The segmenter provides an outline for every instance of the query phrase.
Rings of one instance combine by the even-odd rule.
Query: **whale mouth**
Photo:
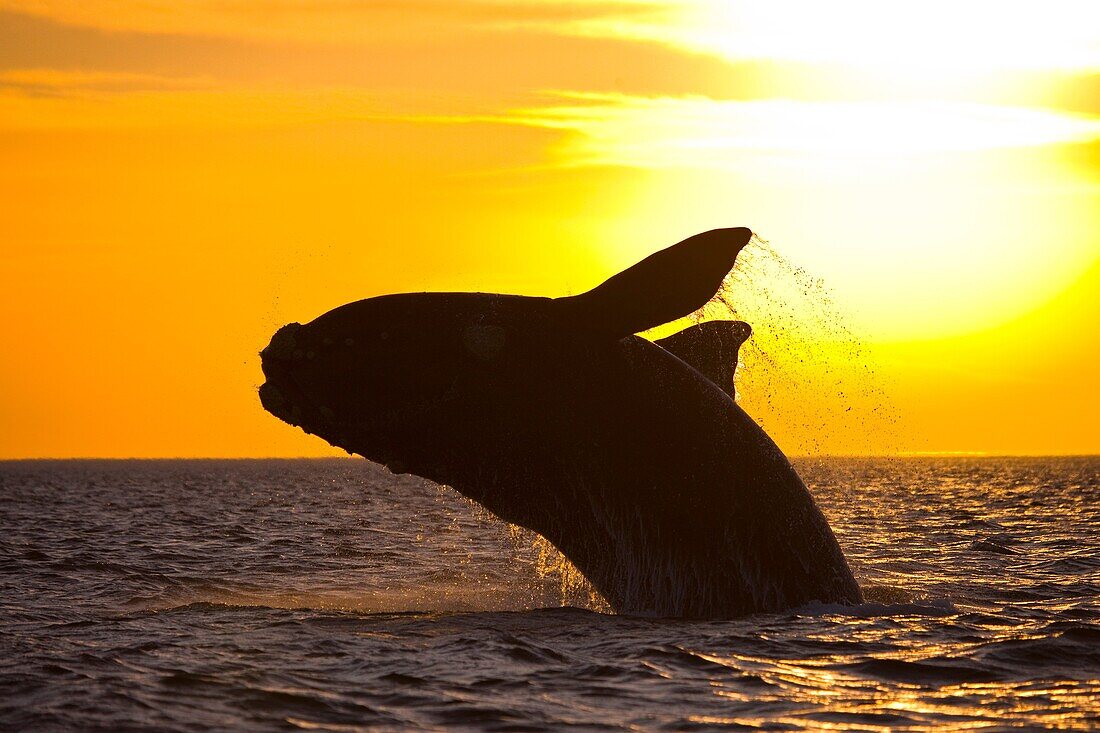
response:
[[[259,399],[264,409],[284,422],[301,428],[307,433],[321,435],[331,442],[330,436],[334,431],[334,415],[332,410],[316,404],[295,378],[294,363],[302,358],[301,340],[298,336],[303,328],[295,322],[283,327],[273,336],[269,345],[260,352],[262,370],[267,380],[259,387]]]
[[[314,428],[318,427],[320,413],[297,384],[287,370],[264,361],[262,367],[267,379],[259,388],[259,396],[261,404],[269,413],[289,424],[303,428],[308,432],[317,432]]]
[[[358,435],[364,431],[361,425],[357,431],[345,429],[337,422],[331,410],[315,405],[296,382],[286,367],[276,362],[263,361],[264,374],[269,378],[259,388],[259,399],[264,409],[284,422],[300,428],[309,435],[316,435],[332,445],[350,452],[357,452],[386,467],[391,473],[398,474],[412,473],[406,463],[387,451],[370,451],[365,453],[362,446],[353,447],[352,443],[362,442],[352,438],[352,434]]]
[[[262,407],[270,413],[281,420],[292,425],[298,425],[302,420],[302,410],[297,401],[287,395],[286,384],[281,388],[271,381],[266,381],[259,388],[258,393]]]

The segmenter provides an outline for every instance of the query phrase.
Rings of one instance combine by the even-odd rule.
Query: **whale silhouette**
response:
[[[351,453],[452,487],[503,519],[538,532],[567,556],[616,612],[667,617],[717,618],[790,608],[814,601],[858,604],[862,596],[837,541],[801,479],[778,447],[731,398],[737,348],[750,332],[741,322],[703,323],[655,344],[633,334],[693,313],[716,293],[752,234],[747,228],[703,232],[654,254],[588,292],[558,299],[482,293],[417,293],[380,296],[340,306],[309,323],[284,325],[261,353],[265,381],[258,395],[270,413]]]

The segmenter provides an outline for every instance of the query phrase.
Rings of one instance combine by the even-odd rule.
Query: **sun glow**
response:
[[[558,164],[567,168],[611,166],[649,171],[652,179],[636,205],[647,213],[644,226],[633,236],[619,236],[633,257],[641,254],[634,245],[656,226],[673,236],[684,218],[719,227],[727,220],[751,220],[759,233],[779,244],[787,255],[826,279],[869,332],[891,340],[963,333],[995,326],[1037,307],[1076,279],[1098,255],[1092,244],[1100,180],[1076,174],[1050,153],[1060,146],[1091,144],[1100,138],[1100,118],[1035,108],[940,102],[838,102],[782,100],[717,100],[703,97],[653,98],[615,94],[565,93],[549,104],[520,110],[494,120],[566,132],[555,150]]]
[[[758,359],[774,359],[786,380],[771,386],[746,371],[745,403],[785,447],[816,452],[890,451],[882,422],[854,420],[890,400],[898,407],[897,446],[906,451],[1060,452],[1098,450],[1095,427],[1100,277],[1100,3],[1086,0],[1034,3],[945,0],[918,3],[713,0],[413,0],[388,3],[231,0],[0,0],[0,192],[8,205],[0,222],[0,305],[14,348],[0,363],[0,455],[287,455],[328,450],[271,422],[256,404],[257,350],[283,322],[310,318],[342,302],[398,290],[473,290],[548,295],[576,293],[695,231],[749,225],[785,259],[817,278],[886,367],[872,380],[847,350],[818,368],[806,352],[831,353],[829,329],[807,327],[808,308],[777,279],[759,271],[736,288],[737,311],[759,330]],[[837,380],[860,380],[889,394],[841,402]],[[800,324],[764,341],[780,310]],[[1035,418],[1022,425],[1014,411],[1023,394]],[[940,414],[943,400],[968,407],[948,422]]]
[[[599,35],[606,34],[661,42],[698,52],[713,53],[734,61],[757,59],[824,64],[872,70],[885,76],[901,74],[910,79],[956,80],[960,75],[978,75],[1007,70],[1100,70],[1100,6],[1090,0],[1053,0],[1038,6],[1032,3],[942,0],[905,4],[858,0],[823,3],[788,0],[761,3],[748,0],[682,0],[678,2],[652,2],[654,13],[625,19],[595,19],[577,22],[577,31]]]
[[[855,155],[862,165],[893,158],[936,153],[976,151],[1088,142],[1100,138],[1100,118],[1036,109],[939,102],[812,102],[788,100],[717,100],[699,97],[673,98],[645,98],[622,95],[566,93],[562,96],[575,104],[545,106],[517,112],[512,121],[580,133],[571,141],[575,163],[640,167],[732,168],[743,163],[742,151],[819,155],[844,155],[849,168]]]

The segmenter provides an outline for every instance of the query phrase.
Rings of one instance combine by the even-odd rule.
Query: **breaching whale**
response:
[[[309,323],[284,325],[260,354],[266,381],[258,391],[263,406],[277,417],[346,450],[390,467],[452,487],[503,519],[538,532],[567,556],[616,612],[667,617],[719,618],[795,607],[812,601],[858,603],[862,596],[837,541],[801,479],[775,443],[732,399],[736,350],[750,330],[740,322],[702,323],[654,344],[634,334],[692,313],[712,299],[752,234],[747,228],[703,232],[654,254],[586,293],[557,299],[481,293],[415,293],[380,296],[339,306]]]

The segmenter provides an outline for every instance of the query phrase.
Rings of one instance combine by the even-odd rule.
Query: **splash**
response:
[[[780,254],[768,241],[754,234],[716,295],[707,304],[688,317],[644,335],[658,338],[698,322],[733,319],[747,321],[753,329],[752,337],[741,347],[736,375],[737,400],[788,453],[804,455],[867,453],[867,436],[874,433],[876,446],[896,443],[896,418],[870,347],[854,330],[851,317],[838,305],[825,282]]]
[[[531,557],[534,570],[542,585],[542,599],[555,605],[575,607],[605,613],[612,613],[609,605],[578,568],[547,539],[537,533],[517,525],[509,524],[508,529],[510,537],[519,554]]]
[[[513,570],[506,582],[511,589],[513,608],[575,607],[602,613],[611,613],[611,608],[580,570],[552,543],[541,535],[524,527],[502,521],[479,503],[446,486],[439,486],[440,496],[462,505],[473,516],[480,532],[491,531],[501,534],[501,547],[512,551],[507,563]]]

